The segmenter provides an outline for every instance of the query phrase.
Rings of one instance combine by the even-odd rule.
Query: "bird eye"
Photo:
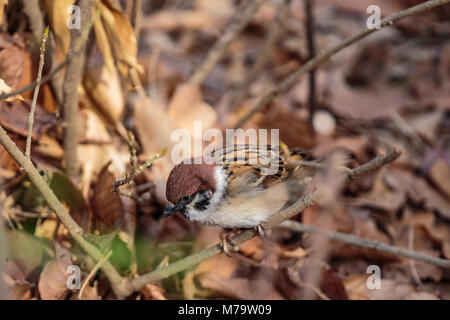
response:
[[[191,198],[189,196],[185,196],[182,198],[183,201],[187,201]]]

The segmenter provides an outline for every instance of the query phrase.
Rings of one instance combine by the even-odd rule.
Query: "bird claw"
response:
[[[260,237],[265,238],[265,237],[270,235],[271,233],[271,232],[270,228],[265,225],[264,222],[261,222],[256,228],[256,230],[260,236]]]
[[[233,230],[232,230],[228,232],[222,232],[221,237],[221,241],[222,251],[229,257],[231,257],[231,252],[238,252],[239,250],[239,246],[237,246],[231,242],[231,238],[239,231]]]

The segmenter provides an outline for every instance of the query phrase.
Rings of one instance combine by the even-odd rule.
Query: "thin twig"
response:
[[[288,4],[288,0],[285,0],[279,4],[276,9],[277,13],[274,20],[271,25],[265,40],[260,50],[258,50],[258,56],[256,61],[247,75],[235,97],[229,109],[232,110],[239,106],[247,96],[250,86],[258,77],[261,71],[265,65],[268,59],[273,48],[280,36],[282,28],[282,24],[286,16]]]
[[[450,268],[450,260],[437,258],[406,249],[389,245],[385,243],[374,240],[365,239],[354,235],[333,231],[323,229],[308,225],[303,224],[297,221],[289,220],[280,224],[281,227],[298,232],[317,233],[321,233],[330,239],[339,241],[362,247],[373,249],[382,252],[389,253],[396,256],[400,256],[432,264],[445,268]]]
[[[313,59],[316,55],[316,49],[314,37],[315,33],[314,22],[313,3],[312,0],[304,0],[306,17],[305,22],[306,31],[307,35],[308,55],[308,60]],[[309,73],[309,86],[308,90],[309,98],[309,109],[310,111],[309,116],[309,120],[311,123],[314,115],[316,104],[315,94],[316,90],[316,78],[315,69],[312,69]]]
[[[224,32],[209,51],[206,58],[200,66],[191,77],[189,80],[190,84],[198,85],[202,83],[216,64],[221,59],[230,43],[244,28],[248,24],[255,13],[265,0],[253,0],[249,1],[244,1],[242,5],[237,8],[234,18],[230,21]]]
[[[37,101],[40,86],[38,84],[35,88],[32,102],[30,112],[29,111],[28,131],[26,143],[26,151],[25,153],[26,157],[30,159],[31,148],[32,132],[34,120],[35,109]],[[47,41],[49,31],[49,27],[47,26],[43,34],[40,50],[40,56],[38,72],[37,77],[37,82],[39,82],[42,76],[43,67],[44,65],[45,59],[46,39]]]
[[[32,50],[33,54],[39,54],[39,52],[42,35],[44,31],[44,16],[42,12],[39,3],[42,1],[38,0],[28,0],[26,1],[22,1],[23,5],[23,10],[28,19],[31,31],[33,36],[32,39]],[[59,73],[55,73],[51,79],[51,84],[56,102],[57,105],[60,106],[62,102],[62,91],[63,75]],[[56,53],[52,50],[47,57],[48,61],[46,62],[50,67],[50,72],[54,70],[58,66],[54,64],[56,64],[57,58]]]
[[[409,266],[413,277],[417,285],[422,286],[423,286],[423,284],[419,276],[416,266],[415,262],[413,259],[409,259]],[[410,226],[408,229],[408,249],[412,251],[414,250],[414,226]]]
[[[120,187],[129,183],[137,176],[141,173],[147,168],[155,161],[166,154],[167,150],[167,148],[165,148],[161,153],[157,154],[150,159],[143,163],[143,164],[136,168],[136,164],[134,163],[133,165],[133,159],[132,162],[133,170],[129,175],[128,172],[124,178],[118,178],[114,180],[113,185],[113,192],[117,192],[119,187]],[[130,157],[133,158],[133,156]]]
[[[112,253],[111,249],[110,251],[109,249],[104,256],[98,261],[94,267],[90,272],[84,282],[79,292],[78,297],[79,301],[81,299],[86,287],[97,272],[104,263],[111,257]]]
[[[131,280],[131,286],[135,291],[139,290],[148,283],[163,279],[182,271],[193,267],[205,260],[214,257],[222,252],[221,243],[198,252],[185,258],[179,260],[165,267],[156,269],[156,270]],[[319,200],[320,195],[317,191],[313,191],[289,207],[279,212],[273,216],[264,224],[266,228],[272,228],[278,225],[282,222],[296,215],[311,206]],[[367,163],[353,170],[351,174],[345,173],[342,178],[346,181],[350,177],[354,177],[365,174],[384,165],[393,161],[399,157],[402,152],[398,149],[394,149],[385,155],[379,156]],[[254,229],[248,229],[230,239],[231,244],[237,246],[249,240],[258,234]]]
[[[266,106],[279,94],[285,91],[295,84],[302,75],[316,68],[326,62],[331,57],[345,48],[355,43],[380,29],[365,29],[365,30],[352,37],[348,38],[336,46],[320,54],[292,73],[260,99],[250,111],[236,123],[235,128],[242,128],[256,113],[260,111]],[[450,2],[450,0],[430,0],[428,1],[393,14],[381,20],[381,28],[392,25],[402,19],[409,16],[421,13],[423,12]]]

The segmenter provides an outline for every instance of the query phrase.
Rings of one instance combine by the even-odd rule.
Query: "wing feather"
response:
[[[228,174],[228,190],[233,190],[233,192],[239,192],[247,188],[250,183],[255,187],[260,187],[265,188],[285,180],[296,167],[292,165],[287,161],[286,156],[280,153],[279,148],[273,148],[270,146],[264,147],[252,145],[231,145],[218,148],[211,152],[211,156],[219,163],[223,165]]]

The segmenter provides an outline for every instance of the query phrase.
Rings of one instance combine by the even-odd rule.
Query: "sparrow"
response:
[[[264,234],[264,223],[273,215],[298,200],[304,192],[306,186],[315,174],[314,166],[305,166],[298,164],[308,156],[304,150],[291,150],[251,145],[231,145],[215,149],[206,157],[199,159],[191,159],[190,163],[180,163],[172,169],[167,180],[166,189],[166,197],[168,202],[163,215],[164,219],[178,212],[186,219],[208,225],[218,226],[234,230],[245,228],[256,228],[260,234]],[[222,242],[222,249],[229,255],[227,244],[232,232]]]

